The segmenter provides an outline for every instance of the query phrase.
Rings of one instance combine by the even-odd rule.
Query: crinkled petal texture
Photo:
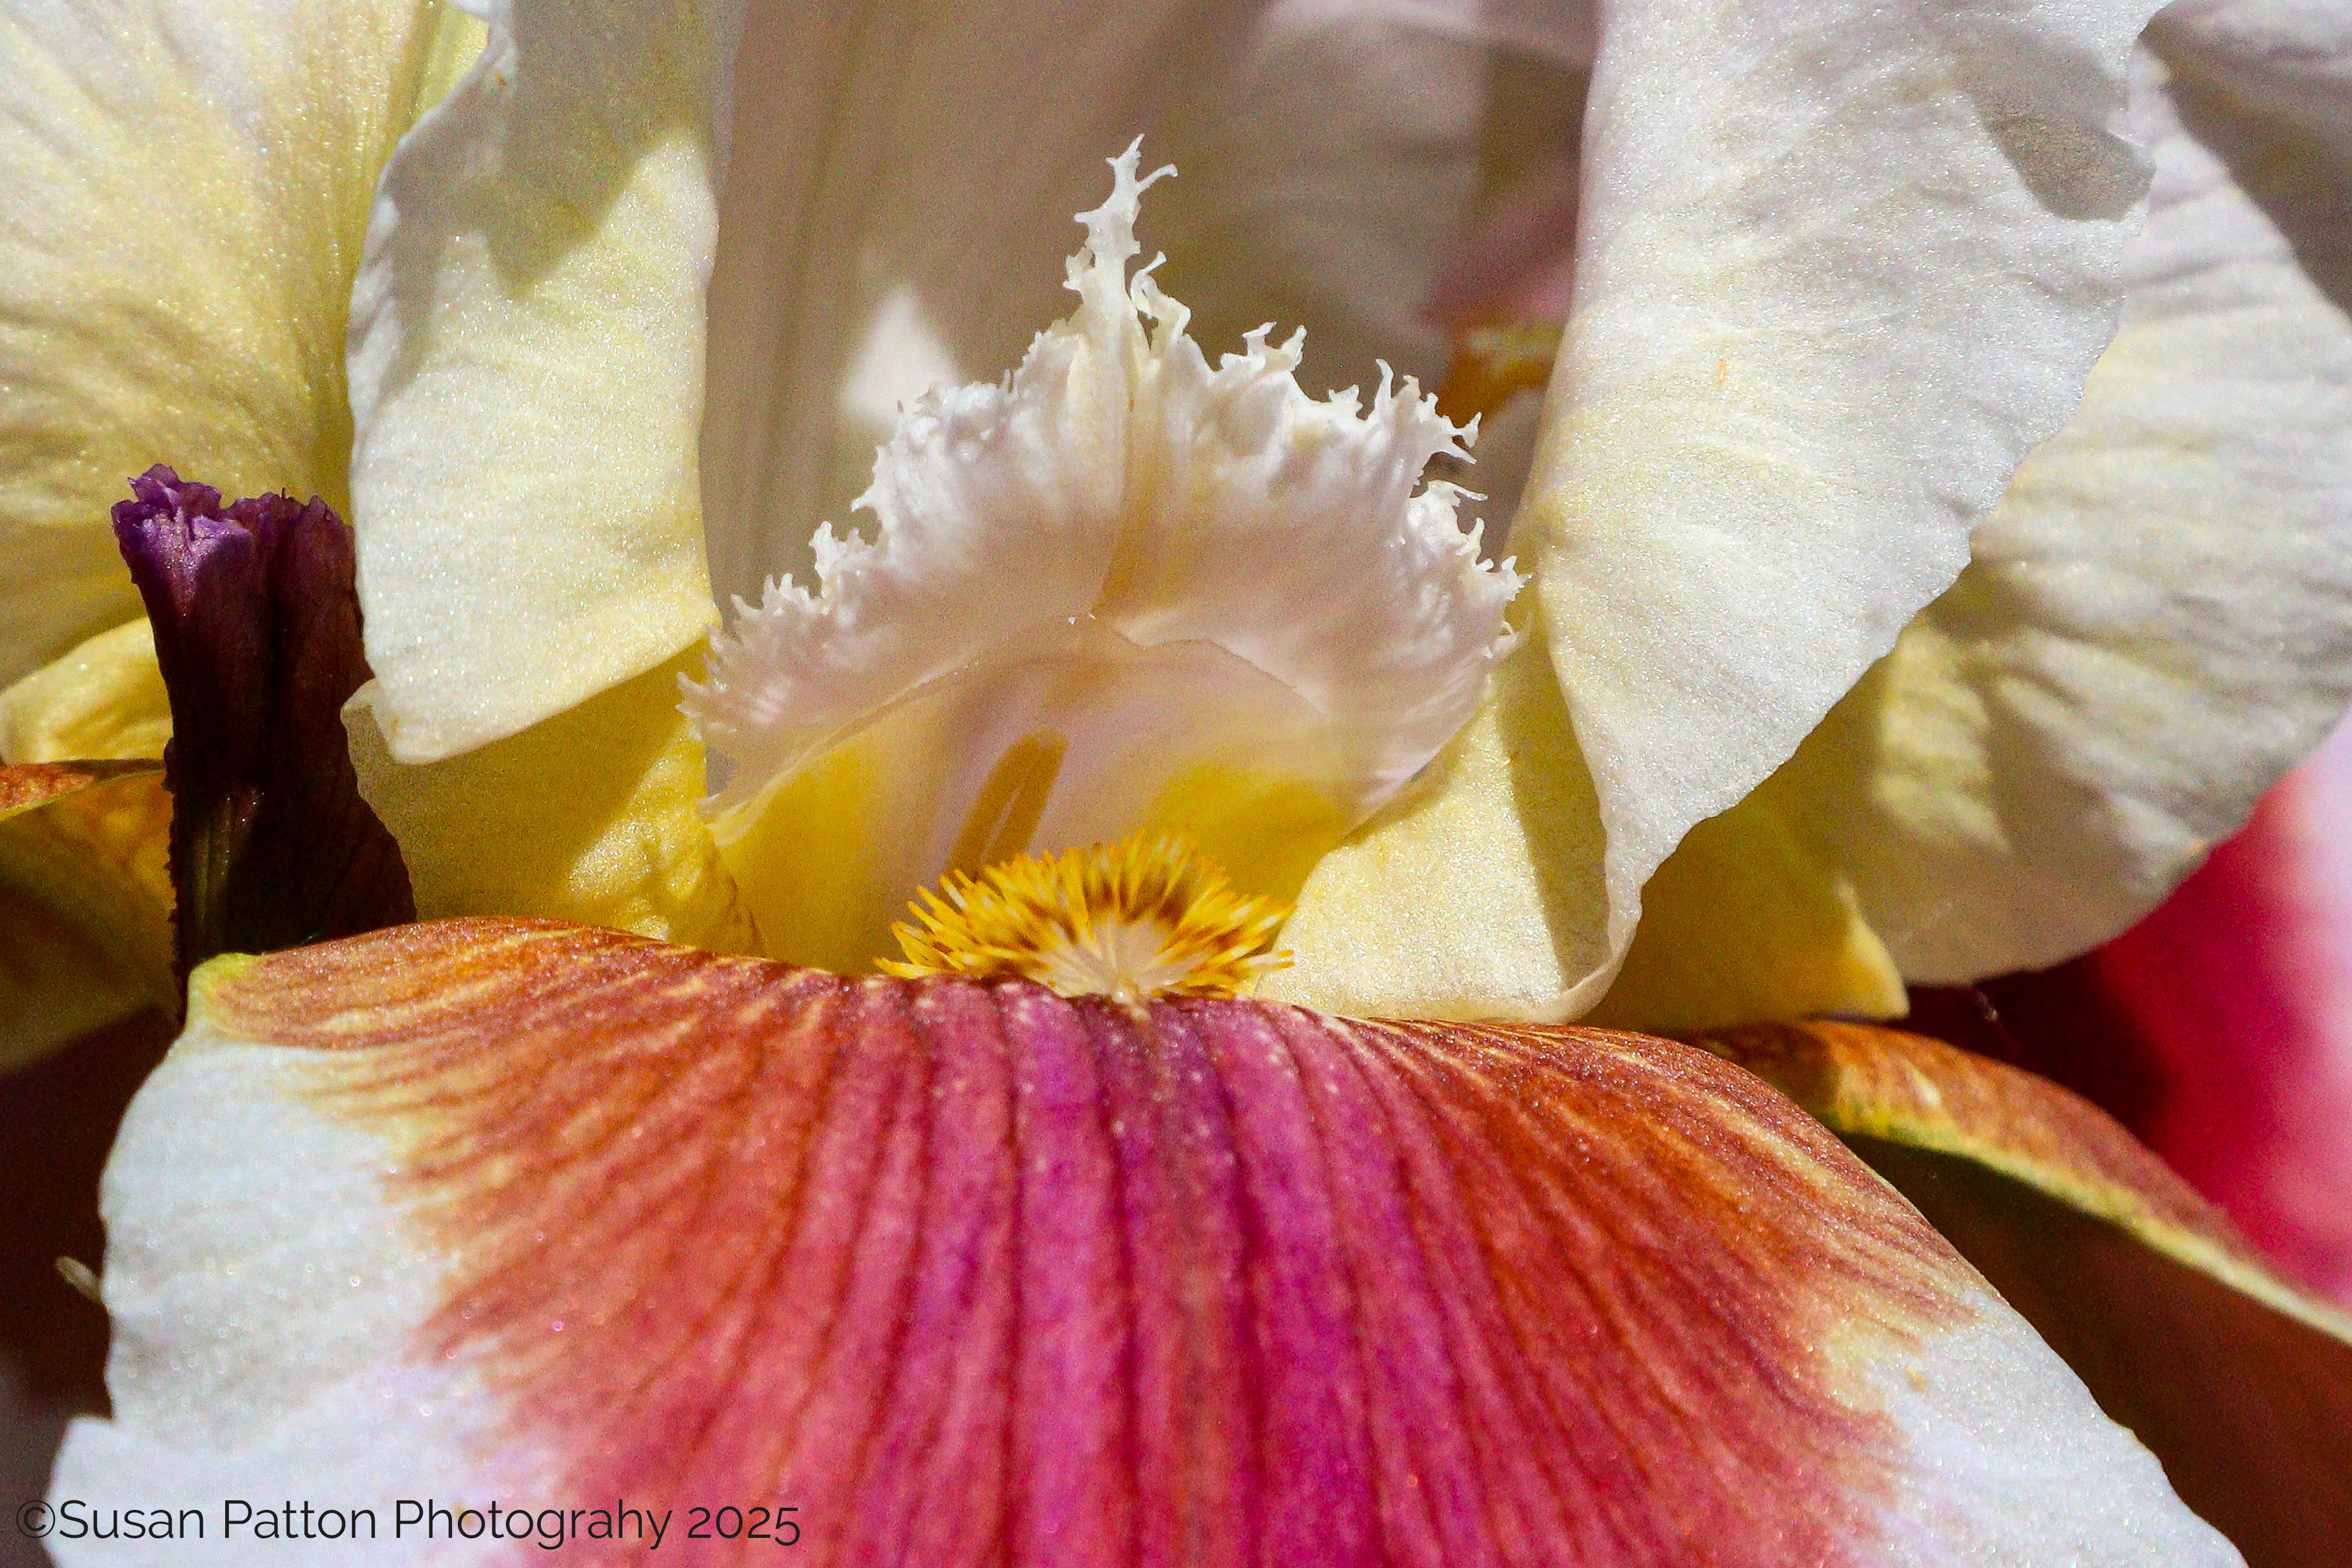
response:
[[[379,682],[373,708],[395,761],[434,762],[517,731],[672,658],[715,620],[703,563],[695,444],[702,405],[703,296],[715,240],[726,85],[740,16],[730,0],[647,0],[586,7],[561,0],[493,0],[488,44],[470,72],[403,143],[385,170],[352,306],[352,491],[368,658]]]
[[[162,459],[200,472],[238,494],[282,489],[341,505],[351,426],[343,379],[344,320],[373,181],[393,144],[480,36],[477,24],[434,0],[126,0],[98,6],[30,0],[0,17],[0,684],[140,613],[105,521],[126,478]]]
[[[190,1029],[132,1108],[106,1182],[114,1420],[79,1423],[59,1461],[55,1495],[214,1500],[257,1489],[390,1504],[424,1494],[479,1507],[672,1509],[667,1542],[582,1541],[579,1561],[765,1561],[773,1542],[686,1538],[694,1504],[795,1509],[799,1558],[816,1564],[1213,1563],[2233,1563],[2231,1550],[2170,1496],[2156,1466],[1922,1221],[1813,1123],[1752,1078],[1685,1046],[1586,1032],[1347,1022],[1265,1003],[1066,1001],[1030,984],[856,980],[530,922],[448,922],[214,966],[199,976]],[[372,1551],[401,1563],[523,1561],[536,1547],[412,1537]],[[107,1547],[58,1542],[63,1563],[105,1562]]]
[[[1313,393],[1369,380],[1376,358],[1432,385],[1446,372],[1446,336],[1423,308],[1489,163],[1517,160],[1521,117],[1500,136],[1496,84],[1505,51],[1590,62],[1591,27],[1583,0],[1087,0],[992,8],[983,26],[953,6],[873,16],[854,5],[753,0],[737,68],[732,137],[711,287],[702,487],[713,576],[722,602],[786,571],[805,580],[817,522],[846,516],[902,404],[930,388],[992,375],[1017,360],[1037,326],[1055,316],[1065,217],[1098,199],[1099,158],[1138,134],[1186,176],[1154,195],[1154,234],[1170,255],[1169,289],[1195,309],[1201,341],[1227,344],[1268,319],[1312,328],[1302,383]],[[1493,489],[1482,441],[1478,489]]]
[[[1488,932],[1493,973],[1428,983],[1413,965],[1346,977],[1351,1004],[1397,1011],[1564,1016],[1596,1001],[1632,934],[1641,886],[1695,823],[1731,806],[1773,770],[1966,563],[1969,531],[1992,510],[2024,451],[2060,426],[2113,329],[2120,254],[2147,185],[2146,161],[2125,135],[2126,58],[2150,5],[1832,1],[1794,6],[1633,0],[1604,7],[1586,127],[1574,295],[1538,454],[1511,539],[1541,584],[1548,644],[1606,837],[1603,902],[1576,909],[1525,899],[1527,916]],[[1515,837],[1508,793],[1484,792],[1439,832],[1428,814],[1347,853],[1388,858],[1399,881]],[[1337,918],[1419,931],[1429,946],[1469,911],[1451,900],[1396,897]],[[1541,861],[1509,856],[1494,871],[1538,885]]]
[[[1591,27],[1580,4],[1271,5],[1150,0],[1000,7],[982,26],[955,10],[872,16],[852,4],[633,5],[604,16],[521,0],[491,8],[499,37],[478,74],[393,165],[359,296],[357,508],[366,614],[394,757],[436,761],[545,717],[678,651],[706,617],[693,540],[703,530],[722,602],[786,571],[808,581],[810,533],[859,496],[902,402],[1011,365],[1056,305],[1064,218],[1094,197],[1101,156],[1140,131],[1198,164],[1199,187],[1171,194],[1170,237],[1198,250],[1182,276],[1213,294],[1216,342],[1285,312],[1324,331],[1308,387],[1369,382],[1377,355],[1427,378],[1444,371],[1445,338],[1420,311],[1486,153],[1487,68],[1500,47],[1587,58]],[[698,121],[726,121],[724,183]]]
[[[1274,347],[1260,329],[1213,368],[1186,332],[1184,310],[1126,268],[1137,252],[1138,152],[1130,147],[1067,275],[1081,308],[1041,335],[1006,382],[930,393],[905,412],[864,500],[878,521],[871,538],[818,533],[816,592],[777,581],[716,646],[710,677],[688,707],[732,777],[717,800],[717,829],[772,954],[850,971],[889,952],[888,927],[920,885],[1026,852],[1113,841],[1144,826],[1189,835],[1251,892],[1294,892],[1318,855],[1402,786],[1467,718],[1509,637],[1502,619],[1517,577],[1478,559],[1475,532],[1457,526],[1455,489],[1420,479],[1433,455],[1461,452],[1457,431],[1412,384],[1382,384],[1368,409],[1350,393],[1315,401],[1295,381],[1299,340]]]
[[[1772,795],[1797,816],[1822,863],[1851,880],[1865,917],[1912,980],[1943,983],[2051,964],[2116,935],[2151,907],[2247,816],[2261,792],[2319,742],[2352,697],[2352,172],[2282,121],[2252,113],[2221,94],[2193,62],[2174,72],[2144,52],[2136,79],[2135,124],[2154,148],[2158,175],[2146,231],[2127,252],[2128,297],[2121,332],[2093,374],[2080,414],[2031,458],[1975,542],[1972,564],[1802,748]],[[2161,51],[2176,34],[2168,22],[2150,33]]]
[[[870,481],[876,448],[890,437],[899,407],[932,387],[995,376],[1017,361],[1037,329],[1066,310],[1059,263],[1069,248],[1068,216],[1099,200],[1102,158],[1141,132],[1162,151],[1170,105],[1226,79],[1265,7],[1258,0],[1076,0],[989,8],[907,7],[881,16],[852,0],[751,0],[736,73],[730,147],[709,302],[711,326],[701,454],[711,569],[722,600],[758,597],[767,578],[789,572],[807,582],[811,537],[820,521],[843,519]],[[568,492],[569,476],[551,470],[553,494]],[[1234,334],[1266,319],[1262,312],[1229,328]]]

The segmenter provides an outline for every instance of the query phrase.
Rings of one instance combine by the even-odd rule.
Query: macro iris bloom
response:
[[[105,1179],[112,1417],[76,1425],[51,1499],[140,1510],[264,1495],[375,1510],[383,1537],[332,1549],[396,1563],[647,1556],[619,1502],[763,1520],[659,1549],[726,1563],[791,1548],[817,1563],[2230,1563],[2320,1560],[2346,1539],[2352,1328],[2290,1285],[2121,1128],[2033,1077],[1856,1020],[1901,1016],[1906,989],[2052,963],[2109,938],[2158,901],[2336,721],[2352,680],[2352,332],[2339,302],[2352,31],[2259,5],[2048,5],[1032,6],[979,16],[698,3],[320,5],[154,0],[102,15],[9,0],[0,96],[0,848],[16,1047],[38,1050],[143,1000],[185,1007],[185,1032],[131,1108]],[[530,1517],[524,1535],[391,1539],[397,1498]],[[175,1547],[189,1561],[283,1550],[251,1539]],[[68,1563],[153,1549],[58,1539]]]

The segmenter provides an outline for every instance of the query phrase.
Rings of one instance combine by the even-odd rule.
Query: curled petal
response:
[[[2225,1211],[2280,1268],[2352,1310],[2352,1147],[2342,1132],[2352,1121],[2352,876],[2343,824],[2352,820],[2352,725],[2267,795],[2244,830],[2223,844],[2168,900],[2121,938],[2056,969],[1993,978],[1961,990],[1915,989],[1907,1027],[2030,1069],[2074,1089],[2109,1111]]]
[[[0,761],[16,764],[89,759],[160,759],[170,736],[169,705],[148,624],[142,617],[89,638],[0,693]]]
[[[511,734],[667,660],[698,639],[715,618],[703,559],[695,448],[702,399],[704,299],[715,235],[727,79],[741,15],[730,0],[642,0],[590,7],[558,0],[492,0],[488,44],[471,70],[387,163],[352,303],[352,493],[377,718],[396,762],[435,762]]]
[[[1708,1037],[1710,1047],[1761,1074],[1840,1131],[1954,1240],[2084,1377],[2102,1406],[2154,1448],[2180,1495],[2260,1564],[2326,1566],[2352,1552],[2352,1317],[2282,1279],[2221,1214],[2105,1113],[2064,1089],[2021,1070],[1916,1036],[1858,1026],[1759,1026]]]
[[[2289,127],[2238,110],[2198,72],[2143,52],[2135,73],[2134,125],[2152,146],[2157,175],[2146,229],[2126,252],[2123,323],[2067,427],[2034,452],[1973,542],[1973,561],[1771,783],[1823,861],[1853,883],[1864,914],[1911,980],[1942,984],[2051,965],[2118,934],[2167,894],[2336,722],[2352,690],[2352,279],[2338,261],[2352,236],[2352,175]]]
[[[2230,1563],[2228,1547],[2168,1496],[2156,1466],[1915,1215],[1810,1121],[1751,1077],[1684,1046],[1594,1032],[1358,1023],[1252,1002],[1068,1002],[1027,984],[849,979],[546,924],[461,921],[210,967],[198,978],[190,1028],[131,1111],[107,1180],[115,1419],[78,1424],[59,1461],[56,1495],[218,1496],[329,1486],[355,1504],[428,1492],[480,1508],[789,1504],[810,1563]],[[404,1562],[480,1561],[483,1548],[448,1540],[404,1545]],[[688,1561],[736,1562],[770,1548],[708,1542]],[[583,1561],[667,1560],[591,1539]]]

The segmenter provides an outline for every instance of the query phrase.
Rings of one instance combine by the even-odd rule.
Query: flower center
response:
[[[1043,858],[1026,856],[988,867],[975,876],[953,869],[909,907],[916,921],[892,927],[907,960],[878,965],[897,976],[953,975],[982,980],[1024,977],[1066,996],[1094,994],[1129,1003],[1168,994],[1234,996],[1259,973],[1288,964],[1288,954],[1269,951],[1290,907],[1278,900],[1242,894],[1231,887],[1221,867],[1173,835],[1138,833],[1114,845],[1098,845]]]
[[[1192,921],[1173,890],[1190,884],[1165,850],[1081,851],[1110,905],[1066,895],[1041,870],[1002,883],[982,868],[1145,833],[1205,849],[1241,892],[1277,900],[1297,892],[1318,859],[1407,784],[1469,717],[1512,637],[1504,617],[1518,577],[1478,554],[1479,530],[1456,517],[1465,490],[1423,476],[1433,458],[1466,462],[1471,428],[1449,422],[1410,380],[1314,400],[1297,385],[1302,336],[1276,344],[1261,327],[1213,365],[1186,332],[1187,312],[1132,263],[1144,174],[1130,146],[1066,273],[1079,308],[1036,337],[1016,370],[1001,383],[936,388],[903,409],[864,500],[868,532],[816,531],[813,585],[773,578],[714,643],[706,682],[688,688],[686,706],[725,776],[707,807],[719,848],[772,956],[850,973],[869,971],[916,889],[943,885],[948,973],[1030,974],[1063,990],[1136,994],[1239,985],[1263,942]]]

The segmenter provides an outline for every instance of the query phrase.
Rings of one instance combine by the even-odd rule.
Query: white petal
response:
[[[1948,982],[2055,963],[2117,933],[2155,903],[2247,816],[2260,792],[2322,740],[2352,696],[2352,334],[2337,278],[2311,275],[2311,258],[2335,268],[2352,238],[2352,181],[2274,127],[2233,115],[2187,75],[2167,86],[2162,67],[2144,56],[2136,113],[2155,145],[2158,174],[2147,228],[2130,251],[2124,330],[2093,375],[2081,413],[2030,458],[1977,542],[1971,567],[1800,753],[1781,798],[1801,794],[1821,846],[1852,875],[1867,917],[1913,980]]]
[[[733,138],[709,301],[711,328],[701,458],[713,578],[723,597],[755,596],[769,575],[807,573],[809,537],[820,521],[841,518],[866,485],[899,402],[1014,364],[1036,328],[1067,309],[1057,290],[1068,216],[1097,199],[1101,157],[1139,133],[1158,134],[1167,103],[1219,77],[1253,26],[1257,0],[1073,0],[1064,4],[870,12],[846,4],[772,4],[752,9],[737,68]],[[919,350],[905,356],[876,352],[911,321]]]
[[[491,7],[490,41],[473,70],[404,142],[387,167],[352,304],[353,503],[368,656],[380,686],[376,711],[395,760],[427,763],[501,738],[665,661],[715,620],[703,564],[696,450],[701,405],[702,300],[714,246],[725,84],[740,20],[729,0],[585,7],[562,0],[516,0]]]
[[[394,1538],[394,1497],[436,1498],[446,1507],[533,1493],[529,1463],[510,1446],[483,1442],[494,1409],[478,1380],[438,1363],[420,1329],[440,1299],[450,1261],[419,1238],[384,1189],[403,1152],[376,1130],[339,1118],[316,1102],[317,1072],[289,1052],[223,1037],[200,1015],[131,1105],[103,1179],[101,1201],[110,1226],[102,1288],[113,1331],[107,1373],[114,1419],[75,1422],[49,1486],[53,1506],[75,1498],[105,1509],[197,1508],[205,1518],[203,1540],[77,1540],[62,1518],[49,1548],[61,1564],[156,1562],[246,1563],[270,1551],[303,1552],[299,1541],[257,1539],[253,1524],[224,1540],[224,1499],[245,1499],[263,1511],[289,1498],[327,1508],[373,1508],[376,1535],[329,1546],[338,1563],[450,1564],[488,1560],[505,1546]],[[256,1154],[299,1181],[256,1180]]]
[[[128,478],[162,460],[234,496],[283,489],[343,508],[350,425],[341,360],[346,308],[373,180],[394,139],[439,90],[478,28],[430,0],[111,0],[102,6],[46,1],[11,5],[0,17],[0,686],[141,610],[107,523]]]
[[[1190,831],[1253,890],[1294,890],[1314,855],[1395,792],[1467,718],[1505,638],[1501,616],[1517,579],[1480,564],[1448,485],[1416,488],[1425,464],[1459,435],[1413,387],[1383,384],[1365,412],[1352,393],[1318,403],[1297,386],[1297,342],[1274,348],[1260,331],[1213,370],[1184,331],[1184,312],[1144,277],[1126,281],[1139,189],[1130,148],[1110,204],[1087,216],[1088,249],[1068,264],[1080,310],[1042,334],[1007,383],[932,393],[908,411],[875,468],[873,538],[818,536],[816,593],[776,582],[717,647],[710,682],[688,700],[706,739],[732,769],[719,827],[772,952],[851,967],[872,959],[913,890],[948,868],[1118,838],[1146,824]],[[811,895],[819,865],[846,861],[830,897]],[[1253,861],[1293,828],[1279,870]]]
[[[1014,363],[1034,326],[1060,312],[1052,267],[1066,248],[1065,216],[1095,200],[1099,156],[1139,133],[1187,177],[1154,198],[1154,234],[1171,259],[1162,283],[1193,307],[1200,339],[1221,344],[1269,320],[1313,331],[1301,383],[1314,393],[1360,382],[1376,358],[1433,384],[1446,368],[1445,333],[1424,315],[1432,285],[1492,159],[1512,160],[1519,122],[1496,134],[1496,79],[1506,50],[1580,68],[1590,60],[1591,21],[1580,0],[1276,0],[1095,4],[999,7],[983,26],[954,10],[856,26],[818,6],[753,12],[737,79],[764,88],[740,94],[714,282],[703,482],[713,576],[721,595],[754,596],[767,575],[806,573],[814,524],[847,513],[902,401]]]

